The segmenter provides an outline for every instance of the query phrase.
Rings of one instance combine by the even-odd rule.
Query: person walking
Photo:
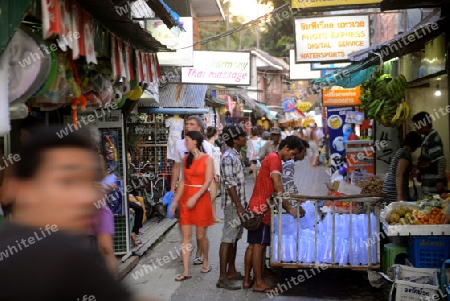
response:
[[[409,188],[409,184],[410,174],[413,166],[412,157],[412,153],[415,151],[421,146],[422,140],[421,136],[415,131],[410,131],[405,137],[404,144],[394,155],[391,160],[387,175],[382,188],[382,193],[386,194],[386,198],[384,200],[389,203],[399,201],[410,201]]]
[[[183,158],[188,154],[188,150],[186,147],[186,139],[183,139],[176,142],[176,149],[173,168],[172,167],[171,184],[171,191],[175,193],[176,185],[177,181],[182,178],[183,172],[182,168],[183,166]],[[192,131],[198,131],[203,135],[204,128],[204,124],[201,118],[195,115],[192,115],[187,118],[187,120],[185,128],[187,132]],[[202,255],[202,251],[200,247],[199,241],[197,239],[197,246],[196,253],[194,261],[194,265],[201,265],[203,262]],[[212,157],[212,148],[207,140],[203,140],[202,147],[206,154]],[[214,171],[210,171],[212,172],[211,178],[214,176]]]
[[[317,128],[317,124],[313,123],[311,123],[309,127],[306,131],[306,137],[308,142],[310,146],[309,148],[310,152],[310,163],[312,167],[314,167],[318,165],[318,160],[320,152],[319,147],[320,142],[323,138],[323,132],[319,131]],[[319,134],[322,133],[322,135]]]
[[[264,160],[267,155],[278,150],[278,147],[281,140],[281,132],[280,128],[275,127],[271,129],[270,134],[270,141],[268,142],[262,147],[259,158],[261,162]]]
[[[247,144],[247,158],[249,161],[251,165],[250,166],[254,180],[256,180],[256,175],[257,157],[260,151],[261,139],[258,135],[258,132],[257,127],[253,127],[251,130],[252,137],[249,140]]]
[[[187,156],[183,159],[183,168],[184,174],[174,197],[171,209],[173,216],[178,206],[180,209],[180,214],[179,223],[181,227],[182,237],[182,255],[184,272],[175,278],[176,281],[183,281],[191,278],[189,270],[189,259],[192,248],[191,244],[192,234],[192,226],[196,226],[196,235],[199,247],[203,254],[203,265],[201,269],[201,273],[207,273],[211,271],[211,267],[208,260],[209,244],[206,234],[207,228],[214,223],[212,213],[212,209],[210,195],[207,191],[213,177],[213,159],[204,152],[202,147],[203,139],[203,135],[197,131],[190,131],[186,133],[186,147],[189,152]]]
[[[249,204],[249,211],[262,214],[268,206],[267,201],[274,192],[280,193],[284,193],[281,176],[282,172],[282,160],[291,160],[303,150],[301,139],[295,136],[290,136],[280,142],[277,152],[270,153],[262,162],[260,174],[258,175]],[[243,284],[244,287],[250,287],[252,284],[250,280],[250,270],[253,269],[253,292],[267,293],[276,292],[275,288],[270,287],[270,285],[263,281],[262,275],[263,261],[263,256],[266,246],[270,244],[270,209],[264,213],[260,227],[254,231],[248,231],[248,245],[245,255],[245,278]],[[297,218],[297,209],[291,206],[287,200],[283,200],[283,208],[290,214]],[[304,210],[300,207],[299,213],[301,218],[305,214]]]
[[[222,183],[221,182],[222,196],[221,206],[224,211],[224,225],[222,231],[222,236],[219,253],[220,263],[220,275],[219,280],[215,286],[231,290],[241,289],[241,285],[235,282],[235,281],[244,279],[242,275],[236,271],[235,263],[237,248],[237,242],[242,237],[243,229],[242,225],[236,225],[235,223],[240,220],[239,215],[244,214],[247,206],[245,191],[245,176],[240,153],[241,148],[245,146],[247,142],[245,129],[238,125],[226,125],[223,130],[228,138],[225,142],[230,147],[224,154],[221,159]]]
[[[215,142],[218,138],[218,131],[216,127],[208,126],[206,134],[208,141],[211,146],[212,150],[212,156],[214,164],[214,176],[210,186],[211,202],[212,202],[213,218],[215,223],[220,223],[223,221],[217,218],[216,211],[216,201],[218,188],[220,184],[220,168],[221,152],[219,147],[215,145]]]
[[[412,119],[417,132],[424,137],[421,147],[421,153],[417,164],[417,168],[419,171],[419,177],[422,184],[422,193],[432,194],[437,192],[436,185],[440,180],[447,183],[445,172],[446,166],[446,159],[444,154],[442,141],[437,131],[433,129],[432,119],[428,113],[423,111],[414,115]]]
[[[21,150],[21,159],[13,166],[8,184],[14,193],[14,219],[7,222],[0,232],[0,248],[3,258],[0,262],[0,300],[75,300],[91,295],[98,301],[144,300],[135,298],[125,288],[122,283],[118,282],[109,271],[103,258],[86,243],[85,233],[92,225],[93,216],[96,209],[94,203],[101,197],[97,184],[101,179],[101,169],[98,154],[93,150],[91,141],[76,131],[61,138],[54,134],[61,131],[63,127],[50,127],[33,131]]]
[[[296,185],[294,180],[295,172],[295,162],[303,160],[305,158],[307,150],[309,147],[309,143],[302,139],[300,139],[302,143],[303,149],[292,159],[282,162],[282,181],[283,187],[285,192],[293,194],[298,194],[298,189]]]

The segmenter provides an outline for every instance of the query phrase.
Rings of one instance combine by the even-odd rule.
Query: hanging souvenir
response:
[[[141,56],[141,60],[143,72],[143,78],[142,82],[144,82],[148,83],[149,81],[148,70],[146,57],[145,53],[141,52],[140,54]]]
[[[157,54],[155,52],[154,57],[154,58],[156,65],[156,70],[158,81],[161,79],[161,71],[158,58]]]
[[[79,46],[79,55],[85,57],[86,55],[85,42],[84,23],[84,17],[85,13],[84,9],[77,5],[78,7],[78,31],[78,35],[77,42]]]
[[[117,44],[116,46],[117,41],[115,37],[112,33],[110,33],[111,41],[111,63],[112,69],[111,76],[111,80],[114,81],[118,80],[120,73],[120,64],[118,58],[118,53]]]
[[[139,83],[143,81],[144,80],[144,76],[142,62],[141,55],[139,50],[135,50],[136,64],[136,68],[137,82]]]
[[[63,51],[67,51],[69,49],[67,48],[73,49],[73,35],[74,31],[72,29],[72,22],[70,8],[71,10],[71,1],[69,0],[62,0],[60,1],[61,7],[61,21],[62,31],[60,36],[57,40],[57,42],[59,46]]]
[[[152,55],[148,53],[146,53],[146,58],[148,63],[147,67],[148,69],[149,79],[148,84],[152,83],[153,81],[153,74],[154,76],[153,70],[153,66]]]
[[[62,30],[61,29],[61,8],[59,0],[41,0],[42,16],[43,39],[47,39],[55,35],[61,35]]]
[[[126,65],[124,59],[125,61],[125,57],[123,51],[123,43],[121,39],[120,38],[116,38],[116,44],[118,57],[119,67],[119,72],[120,78],[124,78],[127,79]]]
[[[72,40],[72,55],[74,60],[78,59],[80,55],[79,41],[80,35],[79,20],[80,22],[81,13],[80,9],[77,3],[73,2],[71,5],[71,16],[72,36],[70,37]]]
[[[97,61],[94,49],[94,28],[91,16],[85,11],[83,11],[84,33],[84,39],[85,55],[86,61],[88,64],[92,63],[97,65]]]
[[[126,76],[130,81],[135,79],[134,76],[132,60],[131,55],[130,46],[128,43],[124,43],[125,52],[126,68],[127,72]]]

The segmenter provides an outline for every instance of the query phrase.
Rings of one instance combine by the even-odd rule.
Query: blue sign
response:
[[[311,63],[311,70],[315,70],[330,69],[337,69],[344,68],[350,65],[351,63],[347,62],[345,63],[331,63],[327,64],[319,63]]]
[[[346,137],[345,132],[351,130],[351,125],[345,123],[346,116],[348,111],[354,111],[355,107],[327,107],[326,117],[327,117],[326,125],[328,129],[329,138],[330,160],[331,169],[332,173],[339,169],[346,161],[344,156],[345,150],[345,141],[344,137]]]
[[[293,98],[284,98],[283,101],[284,107],[284,111],[287,112],[294,112],[295,108],[295,99]]]

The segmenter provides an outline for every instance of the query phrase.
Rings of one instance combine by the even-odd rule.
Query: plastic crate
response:
[[[395,264],[395,260],[397,255],[402,254],[407,254],[408,252],[407,250],[407,246],[402,244],[389,243],[384,245],[383,260],[383,272],[386,273],[391,266]]]
[[[442,260],[450,258],[450,236],[411,236],[409,240],[408,251],[410,261],[414,266],[418,268],[440,268]]]

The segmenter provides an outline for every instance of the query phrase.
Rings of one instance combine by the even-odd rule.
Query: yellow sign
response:
[[[312,105],[310,102],[298,102],[296,105],[296,107],[299,111],[304,112],[309,109]]]
[[[314,8],[333,7],[338,6],[359,5],[363,5],[378,4],[382,1],[380,0],[291,0],[291,8],[306,9]]]

